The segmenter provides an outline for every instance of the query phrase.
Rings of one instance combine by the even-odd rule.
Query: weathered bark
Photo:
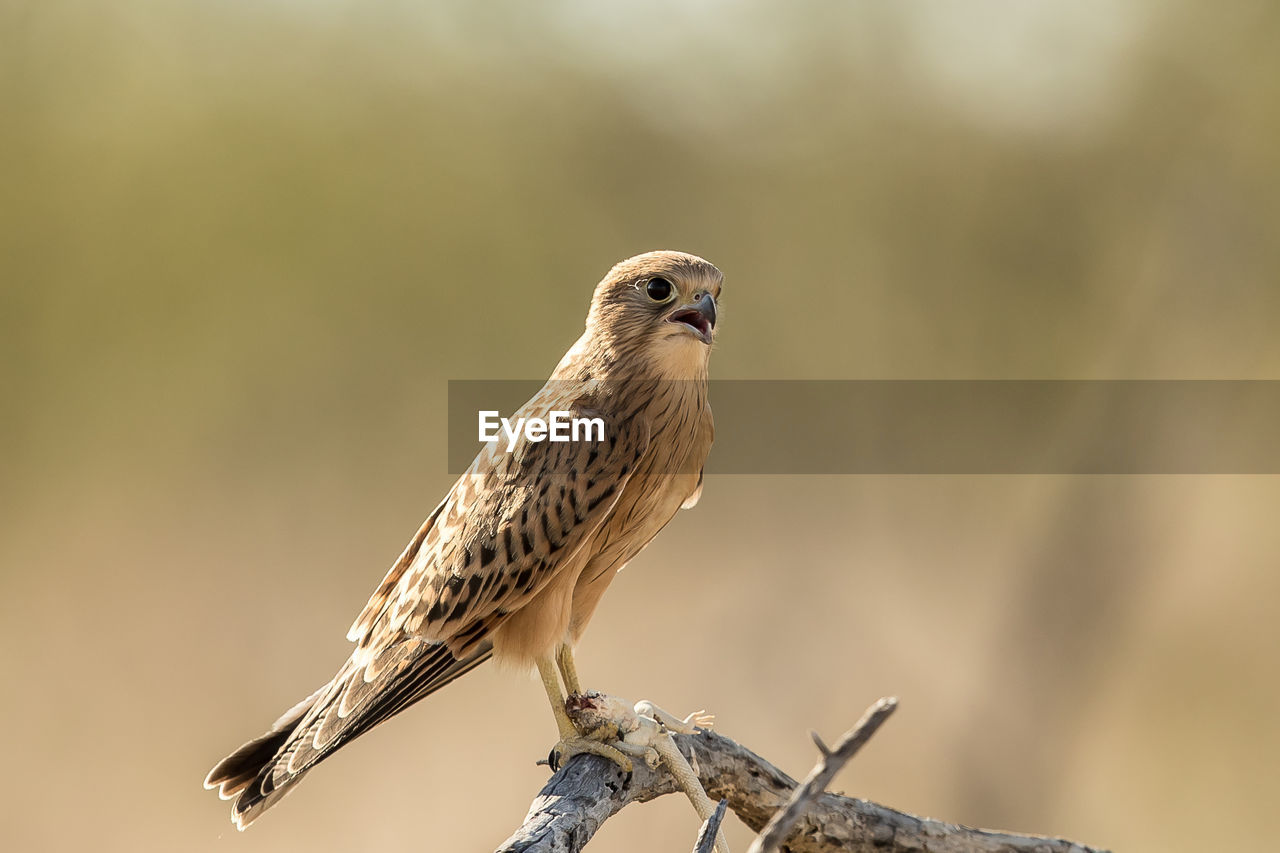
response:
[[[827,793],[815,798],[790,831],[782,847],[788,853],[892,853],[896,851],[929,851],[933,853],[1100,853],[1104,851],[1067,840],[980,830],[918,817],[863,800]],[[637,761],[630,781],[611,761],[593,755],[578,755],[553,776],[534,801],[522,826],[499,849],[499,853],[578,853],[605,821],[631,802],[644,802],[678,790],[670,777]],[[759,832],[778,809],[786,805],[797,782],[758,755],[730,739],[708,730],[692,735],[674,735],[681,750],[690,759],[711,799],[726,799],[730,808],[751,830]]]

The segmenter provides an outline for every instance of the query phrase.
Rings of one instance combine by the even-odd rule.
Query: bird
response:
[[[527,430],[509,451],[504,441],[487,444],[423,523],[363,608],[346,636],[355,647],[331,680],[279,717],[267,732],[244,744],[212,767],[203,784],[232,802],[232,821],[242,831],[275,804],[321,761],[352,740],[491,659],[540,675],[560,736],[551,754],[552,767],[581,752],[599,753],[629,767],[624,756],[610,746],[582,736],[567,717],[565,700],[583,692],[572,652],[610,582],[682,508],[693,508],[702,493],[704,464],[715,435],[708,395],[708,364],[716,333],[723,273],[695,254],[655,250],[616,263],[594,288],[583,334],[568,350],[541,389],[516,412],[516,417],[543,417],[555,412],[602,421],[604,435],[589,430],[576,441],[535,440]]]

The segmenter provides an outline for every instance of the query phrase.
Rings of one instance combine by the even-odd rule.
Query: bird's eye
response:
[[[674,290],[673,285],[667,280],[661,277],[650,279],[647,283],[646,288],[646,292],[650,299],[656,302],[665,302],[670,298]]]

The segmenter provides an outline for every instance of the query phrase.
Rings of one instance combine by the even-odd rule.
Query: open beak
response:
[[[717,316],[715,300],[709,292],[704,294],[695,302],[678,309],[668,316],[667,321],[682,324],[690,329],[702,341],[707,344],[711,343]]]

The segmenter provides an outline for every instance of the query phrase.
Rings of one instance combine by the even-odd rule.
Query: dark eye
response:
[[[656,302],[664,302],[669,299],[673,291],[673,287],[670,281],[663,278],[654,278],[649,280],[646,286],[646,292],[650,299]]]

